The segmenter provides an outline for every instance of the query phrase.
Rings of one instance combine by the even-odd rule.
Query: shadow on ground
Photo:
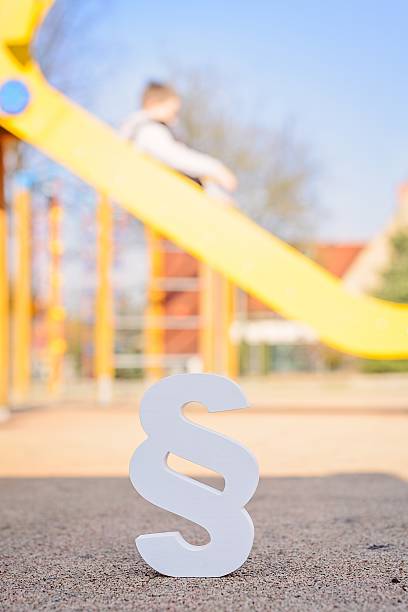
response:
[[[248,506],[256,528],[256,539],[250,558],[240,570],[222,579],[177,579],[160,576],[144,564],[134,548],[134,537],[142,533],[180,529],[190,541],[197,543],[205,540],[204,530],[153,507],[139,497],[125,478],[90,478],[0,479],[0,498],[1,576],[0,609],[17,611],[48,610],[195,610],[218,611],[254,610],[295,611],[364,610],[371,611],[408,610],[408,483],[390,476],[379,474],[360,475],[342,475],[318,478],[267,478],[262,480],[254,498]]]

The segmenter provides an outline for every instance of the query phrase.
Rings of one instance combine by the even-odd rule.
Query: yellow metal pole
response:
[[[232,324],[235,318],[236,300],[236,290],[235,286],[219,274],[215,272],[203,262],[200,267],[200,351],[203,367],[203,371],[223,374],[235,379],[237,375],[237,350],[231,335]]]
[[[237,301],[237,291],[235,285],[224,276],[220,275],[221,311],[221,316],[220,353],[222,354],[221,373],[226,375],[232,378],[236,378],[238,373],[238,360],[237,347],[232,337],[232,326],[236,317]],[[225,204],[227,208],[233,208],[234,204],[232,201]]]
[[[216,274],[206,263],[200,263],[200,330],[199,341],[203,372],[215,372],[215,294]]]
[[[233,283],[222,277],[221,279],[222,303],[221,313],[222,323],[221,327],[222,331],[220,341],[220,352],[222,352],[222,360],[221,373],[226,375],[231,378],[236,378],[238,373],[237,347],[232,337],[232,326],[235,319],[236,305],[236,288]]]
[[[7,253],[7,216],[5,199],[4,178],[5,173],[4,162],[4,138],[0,135],[0,418],[7,413],[8,395],[9,359],[9,299],[8,276]]]
[[[235,318],[236,302],[236,288],[227,278],[216,272],[203,261],[200,266],[200,351],[204,371],[215,372],[234,378],[237,376],[237,351],[231,335],[232,325]],[[222,205],[229,208],[234,204],[223,201]]]
[[[149,260],[149,276],[147,292],[147,305],[145,313],[145,334],[144,338],[145,346],[144,350],[147,363],[145,370],[147,378],[154,380],[164,376],[164,371],[162,361],[165,349],[164,342],[164,329],[163,325],[164,309],[164,293],[160,286],[160,280],[162,279],[164,271],[164,263],[163,240],[159,234],[149,228],[146,228],[146,235]]]
[[[57,196],[52,196],[49,201],[49,244],[50,266],[49,276],[50,284],[50,290],[48,310],[48,357],[49,361],[48,384],[48,390],[52,395],[56,395],[61,388],[63,371],[63,360],[66,349],[66,345],[64,329],[65,313],[62,302],[61,285],[62,287],[61,270],[62,244],[61,235],[62,208]]]
[[[113,311],[113,296],[111,276],[113,245],[112,247],[113,223],[112,205],[108,199],[103,195],[99,200],[97,208],[97,276],[96,309],[94,352],[94,368],[97,385],[98,402],[102,404],[109,404],[112,399],[112,383],[114,375],[114,334]]]
[[[14,215],[16,262],[13,297],[13,307],[12,364],[12,379],[13,399],[18,403],[24,402],[27,398],[30,381],[31,366],[30,362],[31,356],[31,317],[32,313],[31,294],[31,203],[28,189],[20,187],[15,191],[14,202]]]

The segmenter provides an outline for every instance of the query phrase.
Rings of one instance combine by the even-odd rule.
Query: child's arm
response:
[[[165,164],[188,176],[196,178],[208,178],[219,184],[228,191],[234,191],[236,184],[235,177],[220,161],[208,155],[198,152],[175,140],[168,129],[158,124],[150,124],[143,127],[140,131],[137,145],[140,149],[156,158]]]

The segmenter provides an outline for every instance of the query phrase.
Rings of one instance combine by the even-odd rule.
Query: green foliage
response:
[[[376,293],[376,296],[383,299],[400,303],[408,303],[408,231],[400,231],[392,239],[392,251],[390,265],[383,275],[381,287]]]
[[[365,373],[373,374],[378,373],[387,373],[392,372],[396,373],[400,372],[400,373],[408,371],[408,360],[363,360],[361,370]]]
[[[375,296],[382,299],[399,303],[408,304],[408,231],[400,231],[391,239],[391,255],[389,267],[384,271],[379,289],[375,292]],[[368,373],[391,372],[408,372],[408,360],[364,360],[362,366],[362,370]]]

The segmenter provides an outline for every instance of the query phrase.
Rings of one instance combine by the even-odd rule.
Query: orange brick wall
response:
[[[337,277],[342,277],[360,252],[364,248],[364,244],[358,243],[354,244],[316,244],[315,249],[315,258],[317,262]],[[198,278],[199,272],[199,263],[194,257],[179,250],[171,245],[169,250],[164,253],[164,268],[166,278]],[[199,291],[186,291],[182,292],[168,291],[165,296],[164,302],[165,306],[165,315],[170,316],[199,316]],[[199,334],[197,329],[171,329],[165,331],[165,348],[167,353],[194,353],[199,351]],[[269,308],[255,298],[248,295],[246,299],[246,308],[248,313],[256,315],[265,312],[271,312]]]

